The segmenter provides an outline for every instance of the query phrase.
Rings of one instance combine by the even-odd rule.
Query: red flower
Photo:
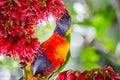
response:
[[[67,74],[68,71],[64,71],[60,73],[59,74],[55,80],[66,80]]]
[[[4,38],[0,39],[0,53],[3,54],[7,56],[11,56],[15,57],[18,56],[19,60],[23,62],[28,62],[32,60],[32,58],[33,60],[36,55],[36,53],[38,53],[40,45],[37,39],[33,39],[32,37],[32,39],[28,39],[29,41],[29,42],[25,40],[27,39],[23,38],[21,39],[17,42],[11,42],[9,41]]]
[[[114,71],[112,68],[113,67],[107,66],[101,69],[95,69],[91,70],[86,74],[84,79],[87,80],[94,80],[92,79],[99,80],[120,80],[120,76],[116,73]]]
[[[67,70],[68,71],[64,71],[60,73],[59,74],[55,80],[78,80],[78,75],[79,77],[80,73],[79,71]]]
[[[4,6],[8,1],[6,0],[0,0],[0,6]]]
[[[47,21],[50,15],[54,16],[56,18],[54,19],[59,19],[61,16],[62,13],[63,15],[66,11],[64,6],[61,0],[0,0],[0,42],[3,42],[1,43],[0,44],[0,54],[5,54],[3,55],[18,57],[22,62],[31,60],[33,58],[36,56],[36,52],[39,50],[40,46],[40,44],[37,39],[32,38],[32,37],[35,32],[34,28],[39,22],[44,20]]]
[[[86,70],[80,74],[78,78],[78,80],[84,80],[85,79],[85,75],[89,72]]]
[[[66,80],[77,80],[80,73],[81,72],[76,71],[72,71],[67,75]]]
[[[0,39],[0,44],[1,42],[0,47],[0,53],[4,53],[5,55],[9,56],[11,55],[7,53],[10,46],[9,40],[8,42],[7,40],[3,38],[4,39]]]
[[[110,66],[107,66],[101,69],[99,68],[88,71],[85,71],[81,73],[78,71],[72,71],[70,70],[64,71],[60,73],[59,74],[55,80],[120,80],[120,76],[116,73],[114,71]]]
[[[34,59],[34,58],[36,54],[37,53],[38,53],[40,45],[37,39],[32,39],[34,38],[30,39],[29,38],[29,42],[25,40],[27,39],[23,38],[19,40],[17,44],[18,49],[19,47],[19,51],[18,55],[20,60],[24,62],[25,60],[27,62],[33,59]],[[34,43],[34,44],[33,45],[33,43]],[[17,48],[16,47],[16,49],[17,49]]]
[[[116,80],[120,80],[120,76],[118,76],[118,74],[113,71],[115,70],[111,69],[113,68],[109,66],[105,66],[104,68],[112,78]]]

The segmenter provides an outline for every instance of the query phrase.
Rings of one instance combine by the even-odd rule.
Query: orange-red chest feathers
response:
[[[52,64],[56,66],[57,67],[61,65],[65,62],[68,52],[69,48],[69,44],[65,38],[61,36],[56,33],[54,33],[49,39],[42,44],[42,48],[44,53],[45,53],[48,59],[49,60],[53,63]]]

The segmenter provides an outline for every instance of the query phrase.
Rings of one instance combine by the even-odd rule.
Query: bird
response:
[[[71,19],[70,15],[68,11],[66,11],[66,13],[62,15],[62,17],[56,21],[56,26],[53,33],[49,39],[45,41],[41,44],[39,53],[38,54],[31,64],[31,70],[34,77],[38,77],[38,74],[40,78],[41,77],[49,78],[54,75],[55,75],[65,67],[65,66],[68,61],[70,57],[70,41],[71,25]]]

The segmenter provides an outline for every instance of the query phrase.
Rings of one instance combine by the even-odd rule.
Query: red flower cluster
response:
[[[61,72],[57,77],[55,80],[120,80],[120,76],[116,73],[114,71],[110,66],[107,66],[101,69],[94,69],[89,71],[85,71],[81,73],[78,71],[69,70]]]
[[[27,62],[33,58],[35,58],[34,57],[39,49],[40,45],[40,44],[37,39],[33,38],[32,37],[35,32],[34,28],[37,24],[43,20],[47,21],[48,17],[51,15],[52,15],[57,19],[58,19],[62,16],[61,15],[65,13],[65,8],[61,0],[0,0],[0,54],[3,54],[9,56],[18,56],[19,60],[23,62]]]

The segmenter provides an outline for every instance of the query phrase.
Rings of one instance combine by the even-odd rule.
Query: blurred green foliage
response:
[[[82,66],[87,69],[89,69],[98,68],[99,66],[100,65],[96,64],[100,59],[98,54],[97,54],[95,49],[92,47],[88,47],[86,48],[85,48],[82,50],[81,59],[83,63]]]
[[[17,59],[15,59],[8,57],[2,56],[3,59],[0,60],[0,70],[5,69],[5,68],[11,70],[16,70],[18,68],[18,64],[19,64]]]
[[[76,18],[77,15],[80,15],[72,8],[68,7],[68,11],[69,9],[71,16],[72,14],[72,25],[76,25],[87,27],[91,27],[95,28],[96,32],[96,35],[94,40],[93,41],[93,42],[97,40],[98,41],[101,43],[102,43],[103,47],[104,47],[108,50],[105,54],[104,51],[106,50],[102,50],[100,51],[94,47],[95,45],[91,43],[87,45],[90,45],[88,46],[83,46],[82,50],[80,51],[80,55],[79,59],[82,64],[81,64],[83,69],[92,69],[97,67],[101,67],[107,65],[109,65],[113,67],[116,71],[120,73],[120,54],[116,54],[116,49],[117,45],[119,42],[119,37],[120,37],[118,32],[119,30],[119,26],[117,22],[117,17],[115,8],[112,2],[112,0],[85,0],[85,1],[85,5],[81,3],[79,2],[80,4],[84,6],[87,5],[87,7],[88,11],[85,13],[89,15],[87,18],[86,15],[83,21],[78,21]],[[83,0],[81,0],[82,3],[82,1],[84,2]],[[84,13],[83,17],[85,15]],[[108,56],[110,55],[111,57]],[[86,45],[85,43],[84,45]]]

